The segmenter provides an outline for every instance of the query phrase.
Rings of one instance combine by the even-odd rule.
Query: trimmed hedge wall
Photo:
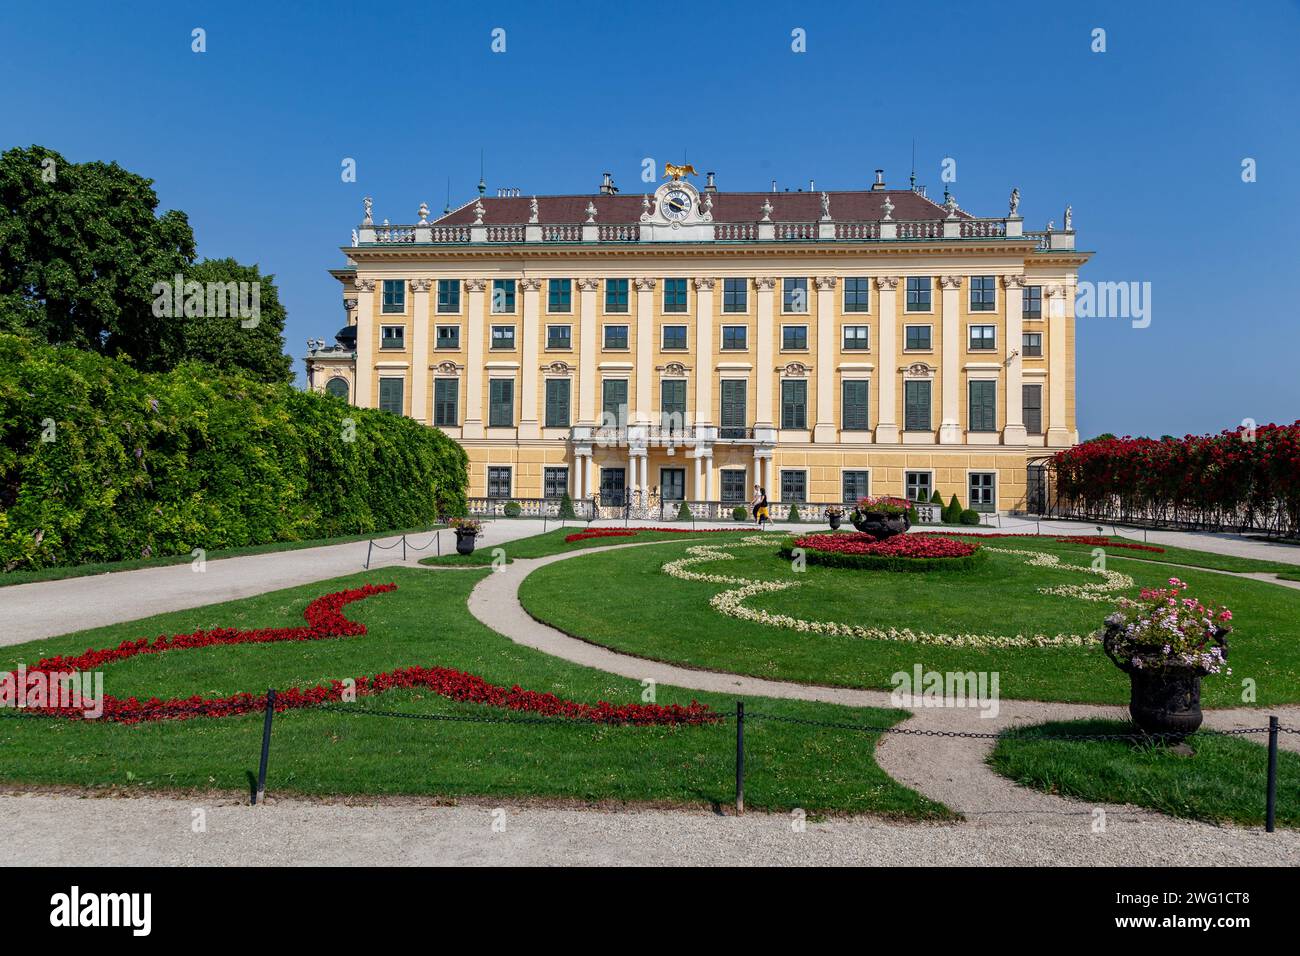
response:
[[[922,572],[927,571],[970,570],[987,560],[987,553],[978,549],[970,556],[949,558],[907,558],[892,556],[849,554],[841,552],[818,551],[812,548],[803,548],[803,554],[807,563],[836,568],[858,570]],[[785,545],[780,548],[780,556],[788,561],[793,559],[793,546]]]
[[[11,335],[0,335],[0,571],[176,554],[418,526],[466,510],[467,458],[462,448],[439,431],[389,413],[351,407],[340,400],[281,385],[268,385],[202,365],[185,365],[165,373],[142,373],[123,362],[72,348],[56,348]]]

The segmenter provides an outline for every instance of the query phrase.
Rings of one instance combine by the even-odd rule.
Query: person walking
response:
[[[763,490],[757,483],[754,487],[754,493],[752,501],[752,515],[758,527],[762,529],[769,518],[768,505],[768,501],[764,488]]]

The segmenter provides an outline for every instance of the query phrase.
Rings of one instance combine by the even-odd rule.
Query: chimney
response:
[[[771,191],[774,193],[778,192],[777,182],[774,178],[771,182]]]
[[[883,169],[875,169],[875,181],[872,186],[872,191],[882,191],[886,189]]]
[[[809,192],[815,192],[815,181],[811,179],[809,181]]]
[[[707,179],[705,189],[707,192],[716,193],[717,189],[714,178],[716,174],[712,171],[708,171],[706,175]]]
[[[618,189],[614,184],[612,180],[612,174],[606,171],[603,175],[603,179],[599,192],[604,195],[613,195],[617,193]]]

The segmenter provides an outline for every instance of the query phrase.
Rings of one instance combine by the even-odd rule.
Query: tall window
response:
[[[842,501],[846,503],[855,503],[859,499],[869,494],[869,470],[847,470],[842,473]]]
[[[406,281],[402,279],[384,279],[382,285],[382,313],[405,313],[405,299]]]
[[[846,351],[866,351],[869,346],[869,327],[865,325],[845,325],[843,329],[843,341],[842,348]]]
[[[663,312],[668,313],[686,313],[688,308],[687,278],[666,278],[664,282],[664,291]]]
[[[969,306],[971,312],[990,312],[996,310],[996,293],[995,276],[970,276]]]
[[[1025,286],[1022,299],[1022,318],[1038,319],[1042,317],[1042,286]]]
[[[907,325],[905,329],[905,349],[928,351],[932,349],[932,327],[928,325]]]
[[[723,280],[723,313],[745,313],[747,309],[748,280],[743,278],[729,278]]]
[[[1027,357],[1041,357],[1043,353],[1042,350],[1042,333],[1024,333],[1022,337],[1022,354]]]
[[[784,278],[783,283],[783,311],[787,313],[807,313],[809,309],[808,278]]]
[[[489,379],[489,427],[512,427],[514,423],[514,379]]]
[[[1022,404],[1024,425],[1028,434],[1039,435],[1043,433],[1042,422],[1042,401],[1043,385],[1022,385],[1023,404]]]
[[[571,349],[571,325],[547,325],[547,349],[567,350]]]
[[[725,503],[741,503],[747,501],[746,471],[742,469],[721,469],[720,474],[720,485],[721,501]]]
[[[629,346],[629,334],[627,325],[605,325],[604,330],[604,349],[609,350],[626,350]]]
[[[605,283],[605,311],[609,313],[627,313],[629,309],[629,279],[624,278],[620,279],[607,279]]]
[[[932,310],[932,279],[928,276],[908,276],[906,280],[905,312],[927,312]]]
[[[515,347],[515,330],[514,326],[492,326],[491,331],[491,349],[496,350],[513,350]]]
[[[515,313],[516,284],[514,279],[498,279],[493,281],[491,312],[501,314],[511,314]]]
[[[868,420],[868,380],[844,379],[842,383],[842,401],[841,428],[848,430],[865,430],[869,427]]]
[[[844,280],[844,297],[843,312],[848,313],[865,313],[869,311],[869,301],[870,279],[863,277],[849,277]]]
[[[487,495],[491,498],[511,498],[512,472],[511,467],[488,467],[487,472]]]
[[[932,494],[932,474],[927,471],[907,471],[905,475],[905,491],[907,500],[917,502],[928,502]]]
[[[439,426],[455,427],[458,423],[458,410],[459,382],[455,379],[437,378],[434,382],[434,425]]]
[[[459,279],[438,279],[437,284],[437,313],[458,313],[460,309],[460,293],[461,285]]]
[[[686,423],[686,389],[687,383],[685,379],[663,379],[661,383],[661,427],[672,432],[681,433]]]
[[[725,439],[732,438],[743,438],[746,433],[747,421],[747,381],[740,379],[724,379],[721,381],[720,408],[721,412],[720,437]]]
[[[996,346],[996,327],[992,325],[970,325],[969,330],[969,350],[974,351],[981,351],[994,350]]]
[[[570,424],[570,405],[571,383],[569,379],[553,379],[546,379],[545,386],[545,427],[560,428],[567,428]]]
[[[439,325],[436,329],[436,334],[435,347],[441,349],[459,349],[460,339],[459,335],[460,329],[458,325]]]
[[[392,326],[381,326],[381,340],[380,344],[382,349],[400,349],[404,348],[404,326],[397,325]]]
[[[807,381],[802,379],[796,380],[783,380],[781,384],[782,428],[791,429],[803,429],[807,427]]]
[[[992,380],[974,380],[969,383],[969,430],[977,432],[989,432],[996,431],[996,392],[997,382]]]
[[[747,350],[747,326],[723,325],[722,330],[722,349],[726,351]]]
[[[931,382],[927,380],[908,380],[904,382],[905,413],[904,429],[908,431],[932,431],[931,406]]]
[[[567,278],[553,278],[548,281],[548,311],[552,313],[570,313],[572,309],[572,280]]]
[[[604,379],[602,386],[602,423],[606,425],[621,425],[626,421],[628,397],[628,379]]]
[[[543,497],[550,499],[561,498],[567,492],[568,482],[568,467],[545,467],[544,472]]]
[[[404,379],[384,377],[379,379],[379,410],[390,412],[397,415],[403,414],[403,401]]]
[[[782,469],[780,473],[780,490],[782,502],[799,503],[806,501],[806,472],[799,470],[792,470]]]
[[[807,335],[807,325],[788,325],[782,327],[782,350],[807,350],[808,346]]]
[[[662,349],[667,350],[683,350],[687,348],[687,327],[683,325],[664,325],[663,330],[663,342]]]
[[[995,508],[995,491],[996,473],[974,473],[969,474],[968,505],[973,510],[983,512],[992,512]]]

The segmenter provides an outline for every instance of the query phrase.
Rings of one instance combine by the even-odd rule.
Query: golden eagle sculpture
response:
[[[688,175],[696,176],[698,174],[692,164],[676,165],[669,163],[665,163],[665,178],[671,177],[675,181],[679,181],[683,176]]]

